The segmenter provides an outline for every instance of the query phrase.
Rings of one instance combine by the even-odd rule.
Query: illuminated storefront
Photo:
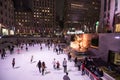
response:
[[[9,34],[8,29],[2,28],[2,35],[8,35]]]

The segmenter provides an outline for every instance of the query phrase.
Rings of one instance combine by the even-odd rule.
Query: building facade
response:
[[[56,16],[56,4],[55,0],[32,0],[33,2],[32,1],[32,6],[34,21],[34,27],[37,29],[35,31],[40,33],[41,34],[52,34],[56,27],[55,22],[56,18],[55,20]]]
[[[26,7],[27,2],[22,1],[24,0],[18,0],[20,1],[19,6],[19,7],[20,8],[16,9],[15,14],[15,20],[16,26],[18,30],[17,29],[17,34],[41,34],[39,35],[43,34],[41,35],[48,34],[52,34],[56,26],[55,26],[56,10],[55,4],[55,0],[32,0],[30,1],[28,0],[29,2],[27,6]]]
[[[0,35],[13,35],[14,33],[13,29],[14,31],[14,5],[13,7],[14,3],[13,5],[13,0],[0,0]]]
[[[120,18],[120,0],[101,0],[101,10],[100,19],[99,32],[120,32],[120,20],[119,22]]]
[[[67,31],[68,29],[81,30],[84,32],[96,32],[96,30],[95,23],[99,20],[100,6],[100,0],[65,0],[65,3],[64,14],[65,12],[64,17],[64,26],[66,27]]]
[[[27,10],[19,10],[15,11],[15,23],[17,27],[16,30],[16,34],[30,34],[34,33],[33,20],[33,16],[31,11]]]

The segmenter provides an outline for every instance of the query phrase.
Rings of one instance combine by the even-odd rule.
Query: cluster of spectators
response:
[[[98,68],[100,67],[95,66],[93,59],[90,57],[86,57],[85,60],[85,64],[86,68],[92,72],[94,74],[99,77],[103,77],[104,74],[103,73],[102,69]]]
[[[86,68],[95,75],[100,78],[101,76],[102,78],[104,74],[103,73],[102,69],[101,69],[95,65],[95,64],[92,58],[90,57],[85,57],[85,59],[83,60],[79,60],[76,56],[74,59],[74,63],[75,67],[78,67],[78,71],[82,71],[82,75],[86,74],[85,73],[85,68]],[[71,58],[72,58],[70,53],[68,53],[68,59],[71,63]]]

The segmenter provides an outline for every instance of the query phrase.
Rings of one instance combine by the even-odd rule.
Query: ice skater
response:
[[[67,62],[66,58],[64,58],[63,63],[64,72],[67,72]]]
[[[28,51],[28,47],[26,45],[26,51]]]
[[[68,55],[68,59],[71,63],[71,55],[69,51]]]
[[[40,46],[40,50],[42,50],[42,46]]]
[[[33,56],[32,54],[30,62],[32,63],[33,61]]]
[[[41,74],[41,63],[40,59],[38,63],[37,64],[38,69],[39,67],[39,71]]]
[[[54,57],[53,64],[53,68],[56,69],[56,61]]]
[[[57,61],[56,66],[57,69],[60,69],[60,65],[59,61]]]
[[[46,66],[44,61],[43,63],[42,61],[41,69],[42,67],[42,75],[44,75]]]
[[[66,71],[66,75],[63,76],[63,80],[70,80],[70,79],[67,72]]]
[[[12,62],[12,66],[14,69],[15,63],[15,58],[13,58]]]

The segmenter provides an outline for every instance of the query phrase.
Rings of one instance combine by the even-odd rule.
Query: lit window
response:
[[[24,21],[27,22],[27,20]]]
[[[36,16],[39,17],[39,15]]]
[[[92,2],[92,4],[95,4],[95,2]]]
[[[36,15],[33,16],[36,17]]]
[[[41,11],[44,12],[44,10]]]
[[[44,20],[47,21],[47,19]]]

